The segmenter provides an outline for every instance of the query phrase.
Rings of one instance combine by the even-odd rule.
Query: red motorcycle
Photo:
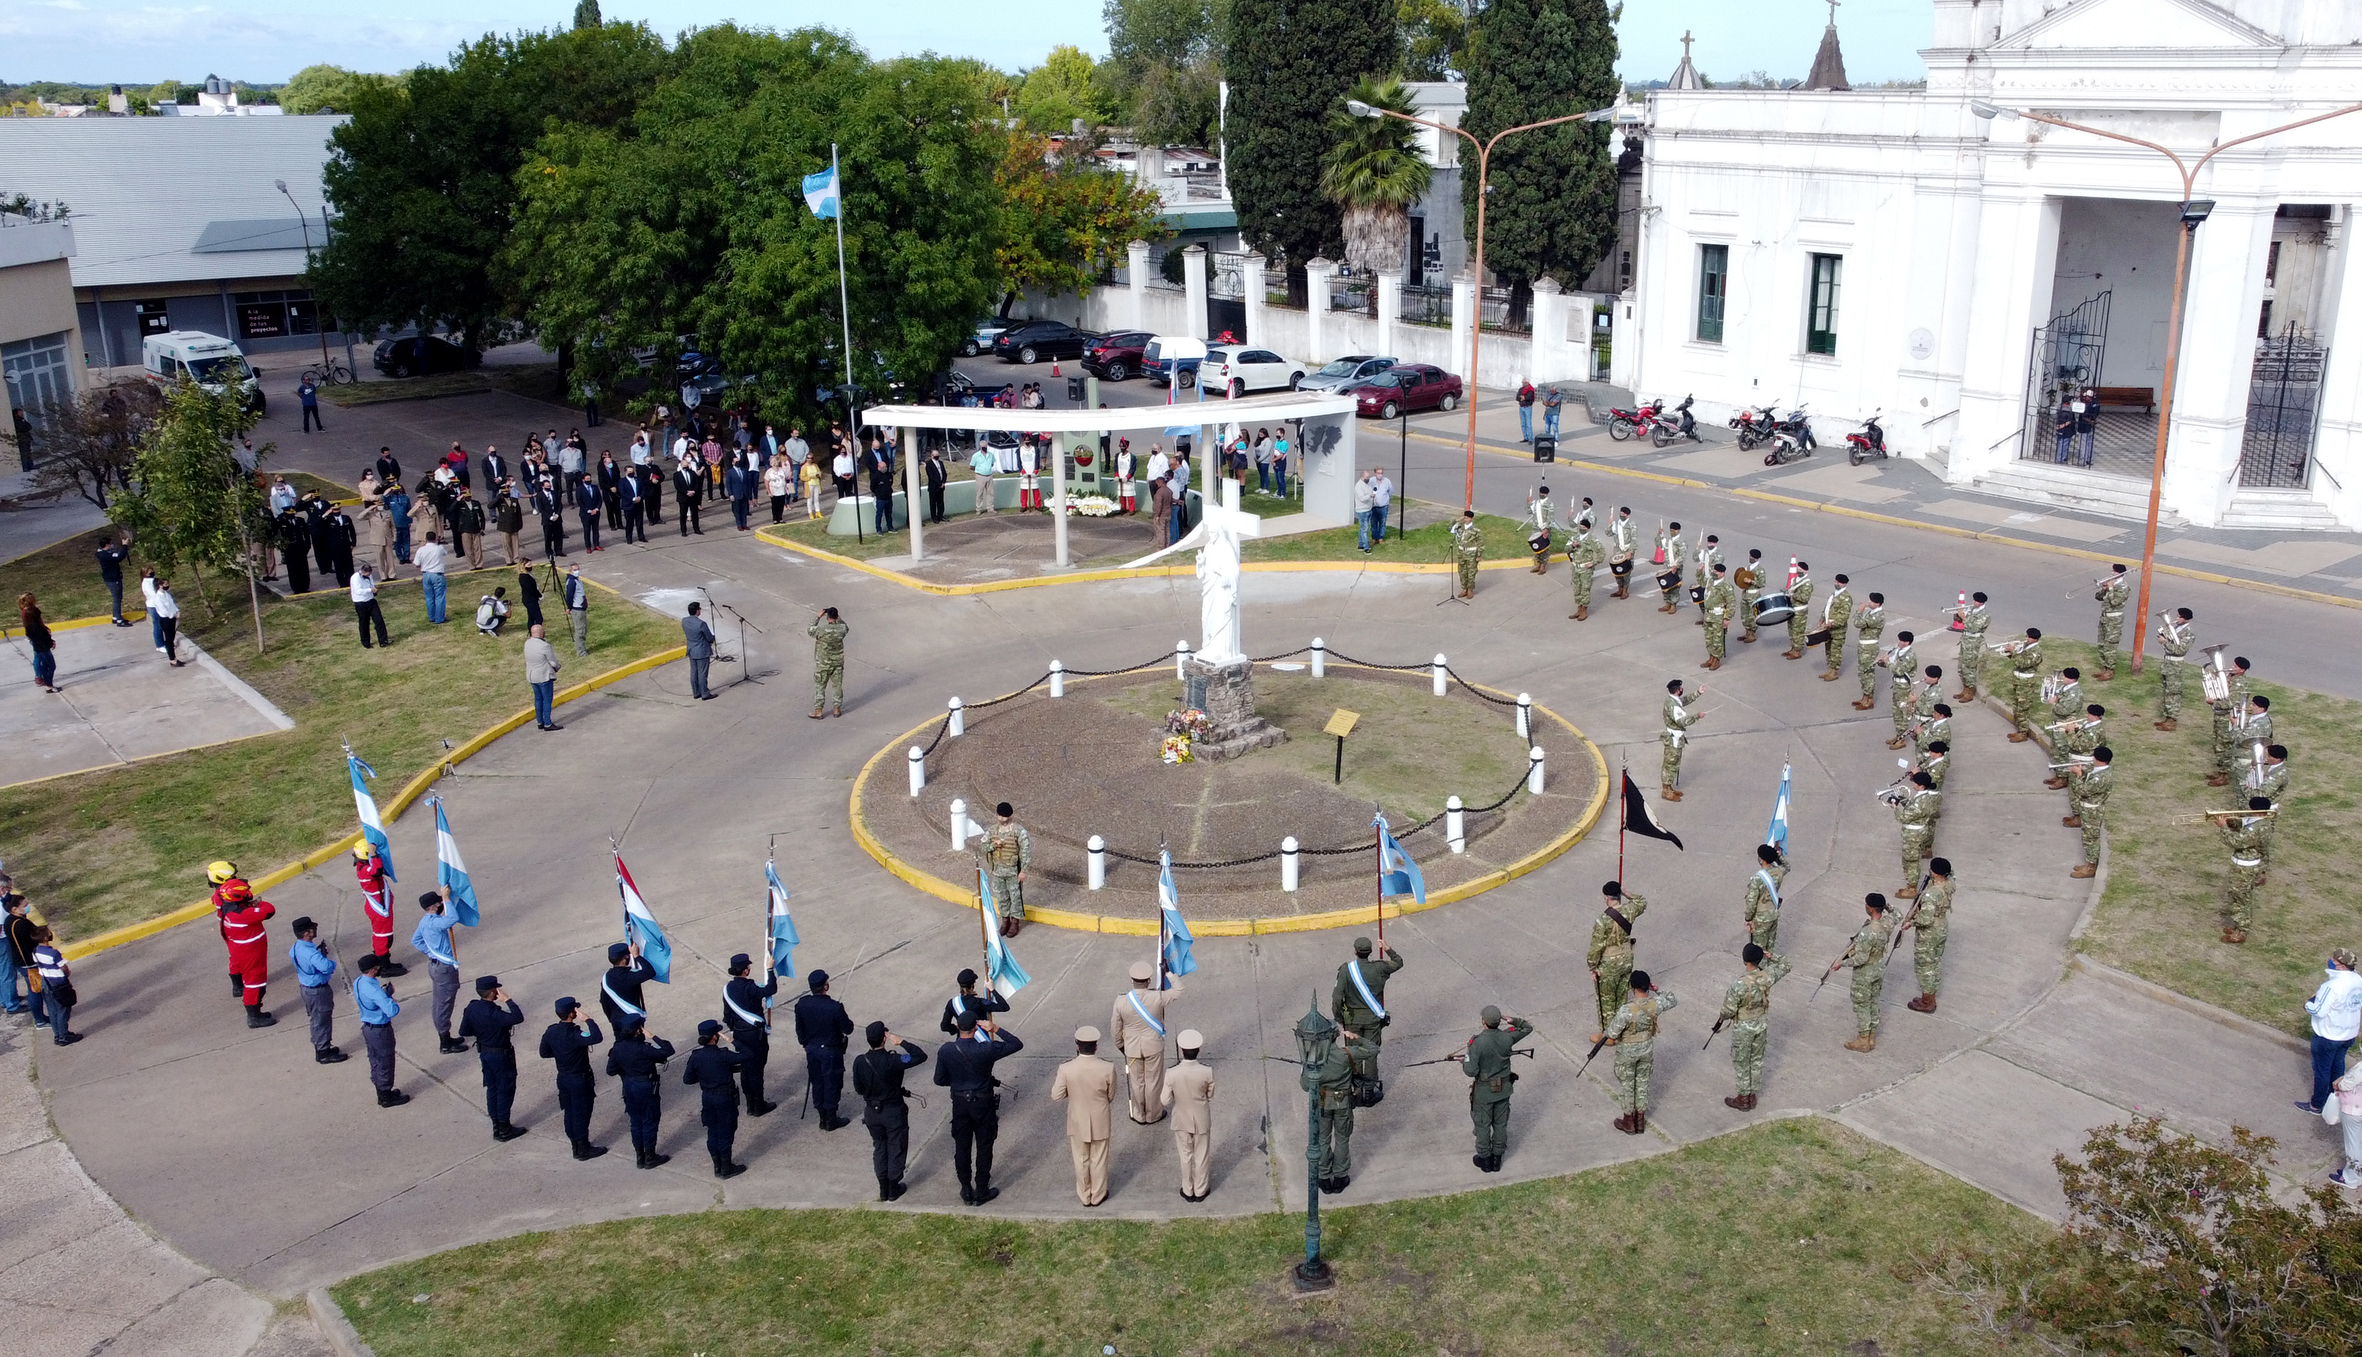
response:
[[[1652,427],[1663,410],[1665,402],[1662,397],[1630,410],[1610,406],[1606,423],[1609,435],[1613,441],[1627,441],[1639,433]]]
[[[1729,426],[1737,431],[1737,443],[1742,450],[1750,450],[1759,443],[1767,440],[1776,422],[1771,404],[1742,410],[1728,421]]]
[[[1857,466],[1870,459],[1886,459],[1890,455],[1884,442],[1883,431],[1879,423],[1882,411],[1874,413],[1864,421],[1861,431],[1847,433],[1849,464]]]

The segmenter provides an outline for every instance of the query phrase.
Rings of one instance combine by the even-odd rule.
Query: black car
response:
[[[1081,356],[1092,338],[1090,334],[1060,322],[1035,320],[1023,322],[995,336],[992,345],[993,354],[1005,362],[1031,364],[1047,359],[1076,358]]]
[[[384,341],[374,350],[373,363],[378,371],[395,378],[404,378],[427,373],[462,370],[480,365],[482,356],[436,336],[411,336]]]

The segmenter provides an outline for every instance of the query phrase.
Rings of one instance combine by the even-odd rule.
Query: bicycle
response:
[[[316,385],[330,385],[351,384],[357,381],[352,369],[343,363],[332,358],[324,362],[316,362],[307,366],[301,376]]]

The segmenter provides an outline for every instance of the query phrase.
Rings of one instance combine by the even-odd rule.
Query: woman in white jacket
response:
[[[2362,1030],[2362,974],[2357,974],[2355,951],[2340,947],[2331,953],[2325,980],[2305,1006],[2311,1020],[2312,1089],[2310,1099],[2296,1104],[2305,1111],[2320,1115],[2333,1083],[2343,1073],[2345,1056]]]

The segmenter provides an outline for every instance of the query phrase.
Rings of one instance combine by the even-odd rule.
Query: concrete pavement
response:
[[[11,735],[0,751],[0,786],[97,768],[291,728],[294,722],[284,712],[189,640],[178,642],[185,667],[172,669],[150,643],[149,625],[143,620],[130,627],[90,626],[56,632],[59,694],[46,694],[31,683],[31,655],[21,638],[0,647],[0,727]]]

